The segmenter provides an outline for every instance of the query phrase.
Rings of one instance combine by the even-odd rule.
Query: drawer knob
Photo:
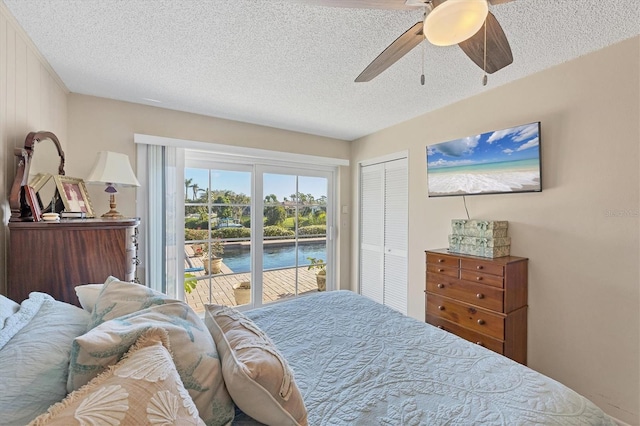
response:
[[[441,272],[443,272],[445,270],[441,268],[437,268],[439,269],[436,271]]]
[[[482,281],[483,277],[479,276],[477,276],[476,279],[478,281]]]
[[[439,310],[444,311],[445,309],[445,307],[441,305],[439,305],[438,308]]]
[[[485,347],[483,346],[485,346],[483,342],[479,341],[475,343],[478,345],[481,346]]]
[[[442,326],[440,325],[436,327],[440,329],[442,330],[444,330],[446,329]]]
[[[444,259],[440,258],[438,259],[438,263],[443,263],[444,261]]]
[[[436,286],[440,289],[442,289],[446,286],[445,285],[441,283]]]
[[[477,267],[475,267],[479,270],[482,270],[483,268],[483,266],[481,265],[477,265]]]
[[[479,293],[476,295],[477,299],[484,299],[485,296],[483,295],[485,294]]]
[[[479,325],[484,325],[485,323],[486,322],[482,319],[478,319],[477,322]]]

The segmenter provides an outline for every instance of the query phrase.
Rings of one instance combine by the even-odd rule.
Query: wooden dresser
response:
[[[105,220],[99,219],[85,219],[56,222],[9,222],[10,243],[9,248],[9,265],[7,289],[7,296],[19,303],[33,291],[48,293],[58,300],[79,305],[74,286],[90,283],[103,283],[110,274],[124,281],[134,281],[137,262],[137,233],[138,219]]]
[[[522,364],[527,363],[527,300],[528,258],[508,256],[495,259],[450,253],[445,249],[426,251],[426,322],[506,356]]]

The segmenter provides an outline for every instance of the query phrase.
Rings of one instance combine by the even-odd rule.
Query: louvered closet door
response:
[[[407,158],[361,167],[361,180],[360,221],[361,225],[360,244],[360,290],[362,294],[406,314],[407,310],[407,250],[408,228],[408,183]]]
[[[361,204],[360,219],[360,290],[362,295],[366,296],[380,303],[384,302],[383,282],[384,250],[384,164],[377,164],[361,168],[360,183]]]
[[[385,163],[385,178],[384,193],[385,197],[384,210],[384,304],[389,306],[403,313],[407,314],[407,250],[408,228],[408,185],[407,158]]]

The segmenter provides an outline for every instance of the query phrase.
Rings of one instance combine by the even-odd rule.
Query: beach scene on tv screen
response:
[[[514,192],[541,191],[540,173],[539,122],[528,124],[427,146],[427,175],[429,196],[438,196]]]

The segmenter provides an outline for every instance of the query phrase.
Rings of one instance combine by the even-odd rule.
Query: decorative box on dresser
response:
[[[74,286],[90,283],[103,283],[110,274],[124,281],[134,281],[137,263],[137,235],[138,219],[74,219],[57,222],[9,222],[10,243],[9,250],[9,265],[7,291],[8,297],[19,303],[28,297],[29,293],[35,291],[48,293],[58,300],[79,305]]]
[[[483,346],[525,365],[527,361],[527,306],[528,258],[509,256],[494,258],[488,258],[451,253],[446,249],[426,250],[426,322],[453,333],[465,339]]]

